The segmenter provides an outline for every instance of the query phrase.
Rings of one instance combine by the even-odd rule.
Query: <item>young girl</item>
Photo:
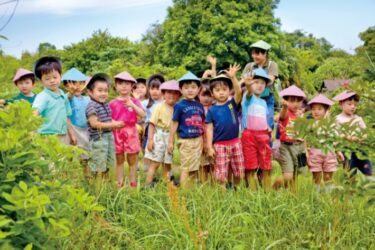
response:
[[[205,115],[207,115],[208,109],[212,106],[213,100],[212,94],[208,84],[204,84],[203,83],[198,96],[200,102],[203,106],[205,113]],[[211,174],[212,162],[212,158],[207,155],[207,151],[202,154],[201,168],[200,175],[200,180],[203,182],[207,181],[209,177]],[[205,130],[206,132],[206,127]]]
[[[131,97],[131,93],[136,80],[127,72],[122,72],[114,77],[115,81],[115,89],[119,96],[109,103],[112,113],[112,119],[124,122],[125,126],[121,129],[117,129],[113,131],[116,150],[116,168],[117,184],[118,188],[122,188],[124,185],[124,169],[125,155],[126,153],[130,174],[130,186],[134,189],[137,185],[137,178],[136,173],[137,157],[141,147],[136,126],[137,120],[137,116],[141,117],[145,116],[145,113],[140,102],[136,99]]]
[[[147,144],[148,136],[148,124],[150,120],[153,111],[157,104],[161,103],[163,101],[162,96],[162,94],[160,90],[160,85],[165,81],[163,76],[159,74],[156,74],[149,77],[148,82],[148,94],[149,98],[143,101],[142,102],[142,106],[145,112],[146,112],[145,123],[145,128],[143,140],[142,148],[144,151]],[[148,159],[144,158],[144,171],[148,171],[148,168],[150,163]]]
[[[334,152],[327,152],[327,154],[324,154],[321,149],[312,147],[307,150],[306,154],[307,158],[308,166],[313,175],[313,180],[316,186],[316,190],[320,193],[320,187],[322,172],[323,174],[323,179],[325,183],[325,188],[326,192],[330,192],[332,189],[332,177],[333,173],[337,170],[338,163]],[[325,118],[330,106],[334,103],[329,99],[320,93],[319,95],[312,99],[308,104],[310,106],[313,119],[317,122]],[[321,142],[324,143],[324,140]]]
[[[203,122],[205,117],[203,105],[196,101],[196,97],[198,96],[200,85],[200,79],[192,73],[188,72],[179,79],[179,87],[184,98],[175,105],[174,108],[168,144],[168,151],[171,155],[173,152],[175,135],[177,131],[179,139],[178,140],[178,144],[180,155],[180,166],[181,170],[180,181],[182,187],[186,187],[190,176],[196,179],[201,163],[201,157],[203,149],[203,140],[202,135],[204,131],[203,128]]]
[[[173,108],[181,95],[177,81],[173,80],[162,83],[159,89],[162,91],[164,98],[164,102],[156,106],[152,114],[149,124],[148,135],[148,139],[145,156],[146,159],[150,160],[150,166],[148,170],[146,181],[146,185],[150,185],[152,182],[156,171],[161,163],[163,166],[163,176],[166,182],[169,180],[169,174],[171,170],[172,158],[172,154],[168,153],[167,147],[171,122],[173,113]]]
[[[355,134],[366,128],[366,125],[363,119],[359,116],[355,114],[359,100],[359,95],[353,92],[344,91],[332,99],[339,102],[342,112],[336,116],[336,122],[338,125],[345,124],[350,124],[353,128],[353,134],[346,136],[347,140],[354,142],[359,142],[360,140]],[[353,171],[352,175],[356,174],[357,170],[360,170],[364,175],[368,176],[372,176],[372,162],[368,159],[359,159],[356,154],[356,152],[352,152],[351,157],[349,163],[349,171]],[[341,159],[339,160],[344,160],[345,158],[343,154],[339,153]]]
[[[133,97],[137,99],[141,102],[148,98],[148,92],[147,88],[146,79],[142,78],[137,78],[136,80],[136,84],[133,91]]]

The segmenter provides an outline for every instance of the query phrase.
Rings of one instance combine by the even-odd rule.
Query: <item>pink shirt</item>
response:
[[[125,126],[135,126],[137,122],[137,115],[134,109],[125,105],[124,101],[118,98],[115,99],[109,102],[109,106],[112,112],[112,119],[118,121],[123,121],[125,124]],[[140,102],[135,98],[131,98],[131,99],[135,105],[141,108],[142,108],[142,106]]]
[[[365,123],[361,117],[357,115],[349,116],[342,114],[340,114],[336,116],[336,123],[338,124],[342,124],[346,123],[351,122],[351,125],[353,125],[355,124],[359,126],[359,128],[364,129],[366,128],[366,124]]]

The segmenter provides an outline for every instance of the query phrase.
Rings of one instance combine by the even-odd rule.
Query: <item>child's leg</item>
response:
[[[241,181],[244,176],[244,171],[245,167],[243,151],[241,142],[240,141],[230,146],[230,150],[229,151],[230,155],[228,156],[230,159],[230,166],[228,170],[228,172],[232,172],[234,179],[234,185],[237,186],[241,183]]]
[[[130,184],[131,187],[136,187],[137,183],[137,174],[136,170],[137,164],[137,153],[131,154],[128,153],[127,156],[127,161],[129,166]]]
[[[186,188],[187,186],[188,181],[189,177],[189,172],[186,170],[181,170],[180,179],[180,181],[181,187]]]
[[[151,164],[149,166],[148,170],[145,184],[146,186],[151,184],[154,178],[155,173],[157,170],[160,164],[159,162],[151,161],[150,160]]]
[[[269,191],[271,188],[271,171],[269,170],[263,170],[262,175],[262,185],[265,191]]]
[[[313,181],[315,185],[316,191],[319,192],[320,192],[321,174],[323,172],[312,172],[313,177]]]
[[[247,183],[252,191],[256,191],[257,187],[257,178],[256,173],[257,175],[257,170],[246,170],[245,173],[245,179]]]
[[[164,163],[163,166],[163,170],[162,174],[165,182],[168,183],[170,181],[171,165],[172,164],[168,164]]]
[[[117,187],[119,188],[123,187],[124,183],[124,166],[125,158],[124,154],[116,154],[116,173]]]

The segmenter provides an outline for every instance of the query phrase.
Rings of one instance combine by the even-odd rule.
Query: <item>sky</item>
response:
[[[8,40],[0,39],[0,45],[4,53],[18,57],[26,50],[31,52],[35,52],[40,42],[48,42],[60,49],[67,45],[78,42],[90,36],[95,31],[99,29],[107,29],[114,36],[126,37],[133,41],[139,40],[149,27],[156,22],[161,22],[165,19],[167,12],[167,7],[172,4],[172,0],[20,0],[13,17],[5,28],[1,28],[10,16],[15,5],[16,1],[6,4],[1,4],[13,0],[0,0],[0,35],[6,36]],[[275,12],[275,16],[281,19],[281,30],[289,32],[300,29],[319,38],[324,37],[336,48],[343,49],[350,53],[354,53],[354,49],[362,44],[358,34],[371,26],[375,25],[375,0],[314,0],[281,0]]]

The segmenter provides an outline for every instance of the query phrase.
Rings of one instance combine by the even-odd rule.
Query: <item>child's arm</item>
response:
[[[207,60],[211,65],[211,77],[216,77],[216,67],[217,61],[216,57],[214,57],[210,55],[207,56]]]
[[[69,137],[72,145],[76,145],[77,144],[77,140],[73,129],[72,124],[69,118],[67,118],[68,132]]]
[[[225,70],[226,73],[231,80],[233,84],[234,94],[234,99],[237,104],[241,102],[242,96],[241,86],[240,85],[237,79],[236,74],[240,69],[241,68],[239,64],[233,64],[235,65],[230,65],[230,66],[229,70]]]
[[[123,125],[125,125],[123,121],[118,121],[112,120],[112,122],[100,122],[97,117],[96,115],[91,115],[88,119],[88,121],[90,125],[92,128],[100,129],[104,129],[121,128],[125,126]]]
[[[287,101],[283,99],[282,102],[282,108],[280,112],[279,119],[280,120],[285,120],[287,116],[288,104],[288,102]]]
[[[206,125],[206,135],[207,141],[206,139],[207,147],[207,155],[210,157],[214,158],[215,156],[215,151],[213,147],[213,123],[209,123],[207,124]]]
[[[145,117],[146,114],[142,107],[137,106],[130,98],[125,101],[125,105],[127,105],[129,107],[133,108],[136,113],[138,117],[142,118]]]
[[[148,134],[147,147],[149,151],[153,151],[154,149],[154,132],[155,128],[153,124],[154,123],[149,123],[148,128]]]
[[[172,120],[170,128],[170,132],[168,144],[168,152],[169,154],[173,154],[174,140],[175,135],[178,127],[179,123],[178,121],[174,121]]]

